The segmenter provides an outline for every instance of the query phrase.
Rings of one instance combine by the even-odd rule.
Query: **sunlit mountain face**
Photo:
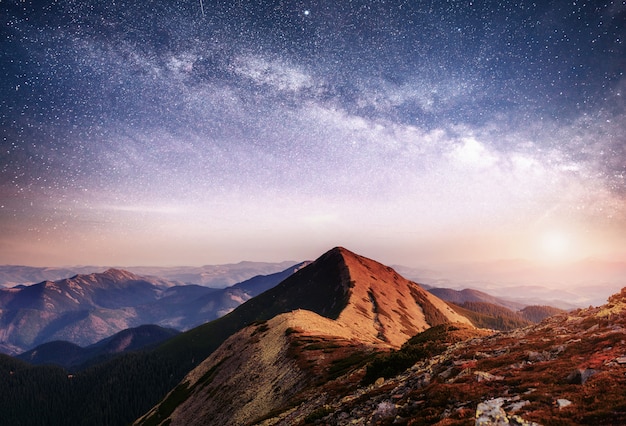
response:
[[[554,263],[590,258],[618,261],[625,259],[626,213],[625,25],[626,7],[623,2],[395,1],[62,1],[9,1],[0,2],[0,263],[39,265],[87,264],[128,265],[204,264],[248,260],[310,259],[325,248],[343,244],[388,263],[414,264],[454,260],[475,261],[518,258]]]

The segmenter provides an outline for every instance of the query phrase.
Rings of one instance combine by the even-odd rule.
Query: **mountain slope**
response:
[[[333,394],[323,386],[310,391],[311,396],[296,407],[276,411],[257,424],[294,426],[310,424],[312,418],[321,424],[344,425],[354,424],[465,425],[475,424],[574,425],[611,425],[626,424],[626,396],[623,390],[626,384],[626,287],[620,293],[610,297],[607,304],[557,315],[525,328],[451,343],[446,335],[449,331],[437,330],[442,340],[450,342],[425,358],[418,358],[416,363],[401,373],[368,387],[359,387],[352,391]],[[413,350],[411,344],[398,351]],[[389,357],[399,357],[394,353]]]
[[[100,274],[79,275],[54,282],[48,281],[33,285],[16,289],[0,290],[0,340],[24,349],[52,340],[66,340],[79,345],[88,345],[124,329],[139,325],[136,321],[137,317],[137,307],[157,299],[163,290],[174,284],[158,279],[148,279],[120,270],[110,269]]]
[[[413,335],[434,325],[456,322],[472,327],[470,321],[453,311],[447,304],[396,273],[390,268],[339,247],[331,250],[272,289],[242,305],[230,314],[217,321],[195,330],[197,342],[212,330],[235,333],[196,368],[159,404],[140,420],[139,424],[230,424],[245,424],[288,402],[298,392],[322,377],[328,376],[333,364],[327,360],[363,359],[368,354],[397,348]],[[168,348],[190,340],[190,332],[168,342]],[[264,321],[235,332],[236,328],[252,321]],[[216,334],[212,333],[211,344],[216,344]]]
[[[160,404],[139,420],[138,424],[157,424],[162,422],[187,425],[218,424],[240,425],[246,424],[270,411],[286,404],[292,397],[312,383],[328,376],[330,368],[345,357],[359,354],[363,359],[372,353],[388,349],[386,344],[368,344],[361,342],[359,331],[344,326],[337,322],[306,310],[296,310],[243,329],[229,338],[208,358],[189,374]]]
[[[515,312],[502,306],[493,304],[486,302],[466,302],[460,305],[449,302],[451,307],[457,312],[467,317],[476,327],[503,331],[510,330],[527,326],[533,323],[525,318],[521,313]]]

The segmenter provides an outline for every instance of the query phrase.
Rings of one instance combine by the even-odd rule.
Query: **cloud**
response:
[[[485,169],[490,168],[498,162],[498,158],[491,152],[487,149],[485,145],[478,141],[473,137],[464,137],[459,144],[455,146],[449,154],[450,158],[462,164],[478,168]]]

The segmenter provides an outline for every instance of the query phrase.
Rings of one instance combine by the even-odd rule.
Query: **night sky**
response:
[[[192,265],[255,260],[271,261],[312,259],[337,244],[389,264],[425,264],[451,260],[478,261],[509,258],[554,261],[595,258],[626,261],[626,48],[626,1],[266,1],[118,0],[0,1],[0,264],[55,265]]]

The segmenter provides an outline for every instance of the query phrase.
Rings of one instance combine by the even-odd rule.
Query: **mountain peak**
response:
[[[260,319],[268,319],[277,314],[299,309],[306,309],[338,322],[343,326],[360,330],[364,340],[373,343],[385,343],[392,347],[399,347],[410,337],[434,325],[450,322],[459,322],[470,324],[469,320],[453,311],[446,303],[422,289],[419,285],[402,277],[391,268],[341,247],[335,247],[322,255],[309,265],[296,272],[277,286],[231,313],[241,318],[250,316],[249,322]]]
[[[470,325],[470,321],[454,311],[444,302],[424,290],[417,284],[404,278],[391,268],[373,260],[356,254],[342,247],[337,247],[326,253],[333,256],[340,255],[348,277],[349,296],[348,301],[337,320],[347,326],[356,328],[373,336],[379,341],[383,341],[394,347],[398,347],[414,335],[434,325],[451,322],[458,322]]]
[[[101,273],[108,278],[118,280],[138,280],[142,278],[128,271],[122,269],[114,268],[110,268]]]

